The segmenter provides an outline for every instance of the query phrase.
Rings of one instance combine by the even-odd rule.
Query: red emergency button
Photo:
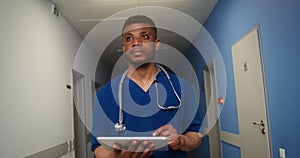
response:
[[[224,98],[222,97],[220,98],[218,98],[218,104],[224,104]]]

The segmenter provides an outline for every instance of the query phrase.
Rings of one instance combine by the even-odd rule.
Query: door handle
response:
[[[265,134],[266,132],[265,128],[265,124],[263,120],[259,121],[261,122],[253,122],[253,125],[257,125],[259,128],[260,129],[261,129],[262,134]]]

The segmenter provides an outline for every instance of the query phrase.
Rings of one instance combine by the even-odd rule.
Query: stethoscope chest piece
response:
[[[123,123],[117,122],[115,125],[115,132],[118,134],[122,134],[124,131],[125,133],[126,127]]]

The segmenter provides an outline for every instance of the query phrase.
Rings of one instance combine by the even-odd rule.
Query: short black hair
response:
[[[154,36],[157,36],[157,29],[155,24],[153,20],[150,18],[146,16],[142,15],[134,15],[136,16],[132,16],[127,19],[124,23],[123,27],[122,28],[122,34],[123,34],[125,27],[126,27],[131,24],[140,23],[145,23],[150,25],[150,27],[154,29],[156,35]]]

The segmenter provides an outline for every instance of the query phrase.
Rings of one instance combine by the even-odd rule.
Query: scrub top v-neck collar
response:
[[[155,82],[157,82],[157,80],[160,75],[161,70],[159,69],[157,69],[157,71],[154,76],[154,79],[146,91],[134,81],[127,76],[125,77],[129,80],[129,84],[132,84],[134,87],[135,88],[139,91],[143,92],[145,94],[149,94],[149,91]]]

